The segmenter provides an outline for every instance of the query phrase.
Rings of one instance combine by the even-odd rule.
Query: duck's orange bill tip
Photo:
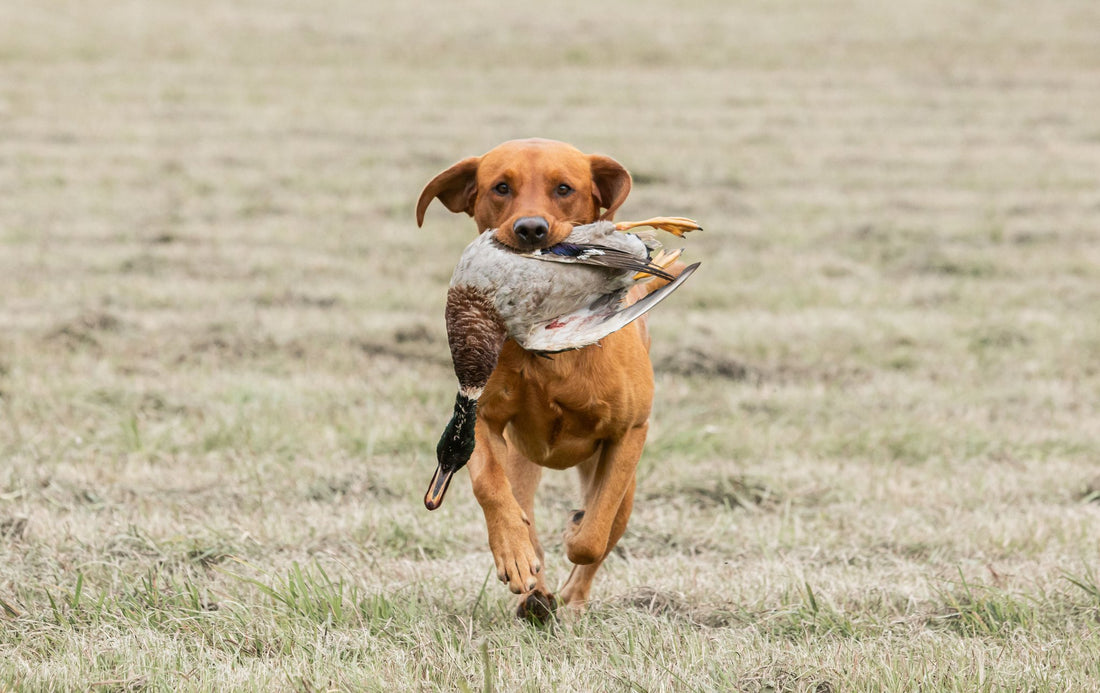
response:
[[[424,499],[425,507],[430,511],[434,510],[441,506],[452,477],[454,472],[443,470],[442,466],[438,466],[432,479]]]

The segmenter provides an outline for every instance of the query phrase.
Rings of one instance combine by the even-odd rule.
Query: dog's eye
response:
[[[501,182],[494,186],[493,190],[500,195],[505,195],[509,194],[511,190],[509,185],[505,182]]]
[[[556,187],[556,192],[558,195],[563,197],[568,195],[573,192],[573,188],[567,184],[563,183]]]

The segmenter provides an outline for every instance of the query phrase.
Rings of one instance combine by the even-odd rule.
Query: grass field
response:
[[[0,690],[621,690],[625,691],[1096,690],[1100,669],[1100,5],[1091,0],[1049,2],[567,2],[535,9],[516,3],[75,2],[16,0],[0,4]],[[691,215],[708,228],[685,244],[703,269],[650,319],[658,393],[631,526],[597,581],[589,613],[540,630],[512,619],[512,596],[492,578],[484,525],[464,473],[435,514],[420,504],[455,389],[441,316],[447,279],[474,226],[434,205],[424,229],[416,229],[412,209],[423,183],[452,162],[517,136],[549,136],[616,157],[635,174],[635,190],[618,216]],[[547,474],[538,507],[552,585],[569,572],[559,537],[577,494],[571,474]]]

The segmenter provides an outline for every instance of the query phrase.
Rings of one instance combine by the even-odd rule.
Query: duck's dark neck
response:
[[[477,405],[477,394],[460,391],[457,395],[453,414],[444,431],[437,445],[438,466],[426,492],[424,502],[428,510],[434,510],[441,505],[454,473],[467,463],[474,450],[476,442],[475,433]]]
[[[475,443],[475,430],[477,406],[477,399],[459,391],[456,397],[453,415],[446,426],[437,446],[437,459],[440,463],[456,470],[465,464],[472,454]]]

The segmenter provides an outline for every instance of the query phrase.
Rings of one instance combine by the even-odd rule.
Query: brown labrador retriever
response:
[[[644,320],[638,320],[590,347],[548,356],[527,352],[510,339],[505,343],[495,369],[478,401],[475,448],[468,465],[474,493],[483,510],[498,577],[521,596],[518,615],[539,620],[547,618],[556,606],[542,573],[544,554],[536,533],[533,499],[544,468],[578,470],[583,490],[583,510],[573,512],[563,537],[567,554],[574,567],[559,596],[563,603],[583,609],[599,566],[624,533],[633,506],[636,467],[645,443],[654,390],[652,368],[648,354],[649,339]],[[568,236],[574,225],[612,218],[631,190],[631,177],[624,167],[607,156],[585,154],[567,143],[530,139],[505,142],[482,156],[464,159],[436,176],[422,191],[415,212],[420,226],[429,203],[438,198],[450,211],[471,214],[480,233],[494,228],[502,242],[524,250],[553,246]],[[678,262],[669,269],[676,275],[684,266]]]

